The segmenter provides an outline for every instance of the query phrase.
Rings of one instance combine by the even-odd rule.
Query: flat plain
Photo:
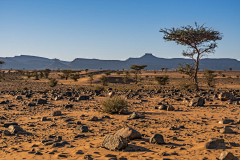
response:
[[[240,98],[240,80],[238,77],[240,71],[223,71],[217,75],[215,82],[215,87],[208,87],[204,79],[202,70],[199,73],[199,83],[200,91],[183,88],[180,83],[188,82],[188,76],[172,71],[158,71],[155,73],[152,71],[142,71],[141,80],[138,84],[131,82],[124,84],[121,77],[123,74],[112,73],[108,77],[108,85],[104,86],[104,90],[97,90],[102,88],[100,78],[104,74],[100,73],[93,76],[93,84],[89,84],[89,79],[83,71],[81,77],[77,81],[60,79],[58,75],[63,73],[52,71],[49,77],[58,79],[58,84],[54,87],[49,87],[49,80],[41,77],[38,81],[23,75],[14,74],[13,71],[10,75],[5,74],[5,80],[1,78],[0,87],[0,130],[1,134],[0,139],[0,159],[65,159],[72,160],[76,159],[117,160],[159,160],[182,160],[212,160],[221,159],[221,153],[226,153],[230,157],[225,157],[231,159],[231,153],[234,160],[240,158],[240,133],[239,129],[240,125],[240,106],[239,102]],[[105,135],[113,135],[118,131],[124,128],[131,129],[138,132],[141,137],[130,138],[126,135],[127,146],[114,150],[107,149],[103,144]],[[120,114],[112,114],[104,112],[102,102],[107,99],[111,99],[108,94],[113,92],[115,97],[124,97],[128,104],[128,109]],[[169,83],[165,85],[159,85],[154,81],[154,76],[165,75],[169,75],[170,79]],[[153,135],[160,134],[164,138],[164,143],[150,143]],[[203,99],[205,103],[201,105],[198,99]],[[194,104],[190,102],[195,100]]]

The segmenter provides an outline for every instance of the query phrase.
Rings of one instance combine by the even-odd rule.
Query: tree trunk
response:
[[[197,75],[199,63],[199,58],[200,54],[198,53],[196,61],[195,65],[196,67],[195,68],[194,81],[196,89],[197,90],[199,90],[198,84],[198,80],[197,77],[198,79]],[[198,50],[196,51],[198,52]]]

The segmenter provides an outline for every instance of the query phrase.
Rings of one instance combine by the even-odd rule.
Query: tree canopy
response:
[[[187,50],[183,51],[182,55],[190,58],[194,61],[195,67],[194,80],[197,91],[199,89],[198,87],[197,74],[199,67],[199,61],[201,57],[208,55],[206,54],[214,53],[217,46],[217,45],[216,41],[222,39],[222,34],[218,31],[216,31],[211,28],[204,27],[204,24],[200,26],[195,21],[195,26],[193,27],[189,25],[180,27],[181,28],[160,29],[159,33],[160,32],[164,33],[163,39],[167,41],[174,41],[178,44],[183,45],[188,47]]]

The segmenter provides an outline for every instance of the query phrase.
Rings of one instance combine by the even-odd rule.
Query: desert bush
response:
[[[124,72],[117,70],[116,73],[118,75],[122,74]]]
[[[194,83],[191,81],[187,82],[185,79],[179,83],[179,89],[181,90],[190,89],[194,89],[195,87]]]
[[[27,87],[23,87],[23,90],[28,90],[28,88]]]
[[[78,74],[73,74],[69,77],[72,79],[76,82],[80,77],[80,75]]]
[[[226,77],[225,74],[222,74],[222,77]]]
[[[49,78],[48,77],[51,71],[50,69],[46,69],[43,71],[45,78]]]
[[[83,90],[86,89],[82,86],[77,86],[76,89],[79,90]]]
[[[155,80],[157,81],[159,85],[164,85],[168,83],[169,81],[169,76],[168,75],[165,75],[161,76],[155,76]]]
[[[100,79],[101,80],[101,84],[104,86],[107,86],[107,83],[108,77],[107,77],[103,75],[102,75]]]
[[[64,75],[58,74],[58,75],[60,79],[64,79],[66,77]]]
[[[99,91],[99,92],[104,91],[105,87],[104,89],[104,86],[97,85],[92,89]]]
[[[93,75],[94,77],[94,73],[89,73],[86,75],[90,78],[88,79],[90,83],[91,86],[94,79]]]
[[[63,70],[60,72],[62,72],[65,78],[65,80],[67,80],[72,72],[72,70]]]
[[[34,75],[34,80],[39,80],[39,75],[37,74]]]
[[[52,78],[50,81],[50,87],[53,87],[57,85],[58,81],[56,79]]]
[[[215,71],[206,69],[204,72],[204,76],[206,80],[206,82],[209,87],[213,87],[214,85],[213,86],[214,80],[214,78],[218,75],[212,74],[216,72]]]
[[[108,98],[107,100],[101,102],[102,108],[103,106],[103,111],[107,113],[120,113],[128,108],[128,103],[125,98],[117,96],[116,96],[112,98]]]
[[[42,91],[45,93],[49,92],[49,89],[47,88]]]
[[[111,71],[109,70],[103,73],[107,76],[110,76],[111,75]]]

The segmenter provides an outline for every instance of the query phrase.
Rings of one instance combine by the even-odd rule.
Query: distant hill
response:
[[[167,68],[170,70],[178,68],[179,63],[192,63],[192,59],[177,58],[173,58],[169,59],[156,57],[150,53],[147,53],[141,57],[137,58],[131,58],[131,57],[124,61],[118,60],[103,60],[95,59],[75,58],[72,62],[64,61],[56,59],[50,59],[42,57],[28,55],[24,55],[12,57],[0,57],[0,60],[7,62],[1,67],[4,69],[22,69],[24,68],[28,70],[39,69],[49,69],[53,70],[62,69],[70,69],[77,70],[86,69],[95,70],[99,70],[100,68],[104,70],[111,69],[113,70],[130,69],[130,66],[134,64],[139,65],[145,64],[148,70],[161,70],[161,68]],[[225,70],[229,70],[227,69],[231,68],[234,70],[240,70],[240,61],[234,59],[226,58],[214,59],[207,58],[201,59],[199,65],[200,69]]]

